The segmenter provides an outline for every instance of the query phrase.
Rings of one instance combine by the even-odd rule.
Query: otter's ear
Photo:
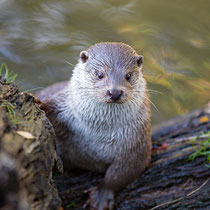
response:
[[[142,57],[141,55],[137,57],[137,65],[140,67],[143,62],[144,59],[143,56]]]
[[[81,51],[80,54],[80,58],[83,63],[85,63],[88,59],[88,52],[86,51]]]

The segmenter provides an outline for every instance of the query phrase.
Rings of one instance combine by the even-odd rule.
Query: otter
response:
[[[114,208],[114,197],[115,193],[136,179],[149,165],[151,158],[150,113],[150,105],[145,81],[143,73],[143,56],[138,55],[132,47],[123,43],[107,42],[102,42],[92,46],[85,51],[81,51],[79,60],[73,71],[73,74],[69,82],[58,83],[43,90],[37,94],[38,98],[42,101],[47,116],[54,127],[57,138],[56,142],[58,152],[62,159],[64,164],[64,169],[76,167],[93,171],[105,172],[105,176],[103,182],[98,186],[89,191],[90,197],[85,205],[93,209],[97,209],[101,210]]]

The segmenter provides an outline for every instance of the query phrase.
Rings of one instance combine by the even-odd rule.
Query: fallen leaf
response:
[[[30,133],[26,131],[16,131],[16,133],[23,137],[27,139],[35,139],[35,137]]]
[[[209,120],[208,116],[204,116],[200,118],[199,121],[201,123],[208,122]]]

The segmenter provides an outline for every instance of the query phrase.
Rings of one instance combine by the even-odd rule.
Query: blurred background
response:
[[[56,82],[69,79],[73,67],[68,62],[76,65],[80,52],[95,43],[103,41],[114,41],[127,43],[145,58],[144,67],[151,99],[158,111],[152,105],[152,121],[153,125],[173,117],[198,108],[207,103],[210,97],[210,0],[182,0],[170,1],[160,0],[156,1],[150,0],[80,0],[0,0],[0,63],[6,62],[10,70],[18,74],[16,81],[23,90],[46,86]]]

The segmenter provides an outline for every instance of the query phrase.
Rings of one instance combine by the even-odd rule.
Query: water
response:
[[[152,107],[152,123],[155,124],[197,108],[207,103],[210,99],[210,0],[187,0],[167,1],[161,0],[157,1],[147,0],[120,1],[108,0],[50,0],[46,1],[40,0],[0,0],[0,63],[5,61],[11,71],[18,73],[17,83],[19,83],[22,90],[46,86],[55,82],[69,79],[73,67],[66,62],[76,64],[80,51],[95,43],[103,41],[111,41],[124,42],[135,48],[138,53],[145,56],[144,69],[149,86],[149,89],[158,91],[162,93],[150,92],[151,99],[159,111]]]

